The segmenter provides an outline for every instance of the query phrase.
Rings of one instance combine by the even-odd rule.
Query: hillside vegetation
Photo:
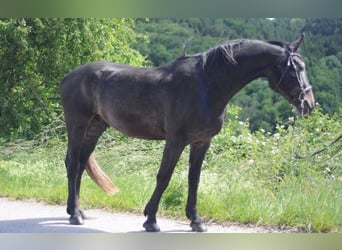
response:
[[[239,108],[232,106],[228,108],[226,124],[219,135],[215,138],[204,162],[198,198],[199,213],[208,221],[222,223],[239,223],[264,225],[296,231],[315,232],[334,232],[342,230],[342,167],[341,140],[330,146],[329,145],[342,130],[341,117],[331,117],[324,115],[318,110],[309,118],[297,120],[293,132],[292,128],[293,122],[289,121],[290,129],[284,129],[284,125],[278,125],[276,134],[270,134],[263,130],[251,133],[247,123],[240,122],[237,118]],[[81,203],[83,208],[97,207],[113,211],[128,211],[141,214],[154,189],[156,176],[161,159],[164,141],[144,141],[125,137],[109,129],[102,137],[95,153],[97,160],[121,191],[113,196],[109,196],[97,187],[85,173],[81,193]],[[0,144],[0,196],[8,196],[18,198],[34,198],[54,204],[65,204],[67,195],[67,181],[64,161],[66,146],[65,140],[43,137],[41,143],[26,141]],[[181,157],[169,186],[161,200],[159,214],[185,219],[185,207],[187,190],[188,148]],[[294,158],[296,155],[307,156],[326,147],[324,151],[312,157],[301,159]]]

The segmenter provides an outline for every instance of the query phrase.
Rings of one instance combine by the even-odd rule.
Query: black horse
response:
[[[68,195],[67,212],[71,215],[70,224],[83,224],[84,215],[79,206],[79,196],[82,173],[86,169],[92,178],[107,192],[115,192],[116,188],[97,165],[92,153],[101,134],[110,126],[129,136],[145,139],[158,140],[166,140],[164,151],[153,194],[144,211],[147,220],[143,225],[146,231],[160,231],[156,219],[156,215],[161,197],[168,184],[180,155],[186,146],[190,144],[190,152],[188,182],[189,188],[185,215],[190,219],[192,231],[206,231],[206,226],[197,212],[197,193],[202,163],[212,138],[221,130],[227,103],[237,92],[254,79],[264,77],[268,79],[270,87],[281,94],[303,114],[309,114],[315,105],[314,96],[305,71],[305,65],[298,49],[304,39],[302,35],[292,43],[276,42],[266,42],[255,40],[239,40],[229,41],[206,52],[190,56],[183,56],[166,65],[153,68],[140,68],[108,62],[95,62],[83,65],[69,73],[61,83],[61,94],[68,136],[66,163],[68,182]]]

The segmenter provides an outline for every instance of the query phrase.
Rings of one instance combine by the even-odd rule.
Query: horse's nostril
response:
[[[303,113],[306,115],[310,115],[312,112],[314,108],[314,103],[310,102],[306,100],[305,100],[303,109]]]

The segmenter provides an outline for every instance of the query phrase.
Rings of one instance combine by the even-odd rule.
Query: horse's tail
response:
[[[106,193],[110,194],[114,194],[118,192],[119,190],[112,182],[108,176],[103,172],[101,168],[96,161],[93,155],[90,155],[90,156],[86,165],[86,170],[88,174],[94,182],[106,192]]]

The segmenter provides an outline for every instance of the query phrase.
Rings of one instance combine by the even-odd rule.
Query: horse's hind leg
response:
[[[81,211],[79,209],[79,200],[78,202],[79,195],[77,191],[77,180],[79,172],[80,166],[80,154],[84,137],[85,137],[87,127],[84,125],[73,126],[68,128],[68,147],[65,162],[66,167],[67,171],[68,183],[68,194],[67,209],[67,213],[71,215],[70,220],[70,224],[82,224],[83,222]]]
[[[92,153],[96,146],[98,139],[108,126],[102,119],[96,116],[88,122],[86,126],[78,126],[71,130],[69,137],[68,150],[66,161],[66,165],[68,174],[68,189],[69,195],[68,199],[67,212],[71,215],[70,219],[70,223],[78,225],[83,223],[84,216],[83,212],[79,209],[79,199],[81,182],[81,178],[90,155]]]

